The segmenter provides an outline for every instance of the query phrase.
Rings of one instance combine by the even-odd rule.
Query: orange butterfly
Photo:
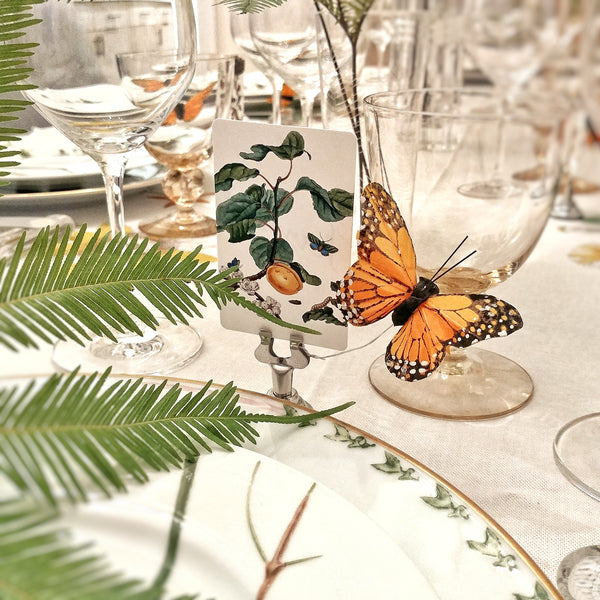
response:
[[[216,83],[216,81],[211,83],[204,89],[198,92],[186,102],[182,102],[176,105],[175,109],[166,117],[162,124],[167,126],[175,124],[178,120],[182,120],[185,122],[193,121],[200,113],[206,99],[210,94]]]
[[[370,183],[363,191],[364,204],[361,213],[362,226],[359,233],[358,260],[347,272],[337,291],[337,302],[347,320],[354,325],[368,325],[392,313],[392,322],[401,328],[394,336],[386,351],[385,360],[388,370],[400,379],[408,381],[421,380],[432,374],[442,361],[448,346],[467,347],[481,340],[510,334],[522,327],[522,319],[516,308],[490,295],[469,294],[455,295],[440,294],[435,279],[417,278],[415,253],[410,235],[393,199],[379,183]]]

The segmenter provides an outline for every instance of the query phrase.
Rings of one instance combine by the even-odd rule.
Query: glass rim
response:
[[[507,112],[488,110],[477,112],[453,112],[430,109],[417,109],[409,107],[400,107],[377,102],[386,98],[393,98],[419,94],[441,95],[446,94],[457,94],[470,97],[479,97],[497,100],[500,107],[502,100],[502,95],[500,91],[491,87],[471,86],[462,87],[416,88],[393,91],[382,91],[369,94],[362,99],[366,109],[379,113],[400,114],[418,116],[436,117],[457,120],[472,120],[477,121],[502,119],[509,121],[551,121],[555,123],[566,116],[570,112],[566,101],[562,102],[556,98],[552,99],[545,95],[538,93],[526,91],[521,92],[516,95],[516,101],[527,99],[533,99],[538,101],[535,106],[526,107],[521,104],[517,105],[517,110],[511,109]]]
[[[193,53],[183,50],[171,49],[167,49],[163,50],[144,51],[136,52],[125,52],[116,54],[117,57],[127,57],[146,56],[150,57],[157,56],[168,56],[175,57],[179,56],[186,57],[193,57],[193,61],[202,60],[224,60],[226,59],[235,60],[239,55],[232,53],[209,52]]]

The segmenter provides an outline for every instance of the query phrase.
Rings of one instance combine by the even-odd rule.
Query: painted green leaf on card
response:
[[[219,204],[216,211],[217,231],[227,231],[230,235],[229,241],[233,243],[245,241],[254,237],[256,229],[274,220],[275,214],[283,215],[290,211],[293,205],[293,197],[286,190],[279,188],[277,195],[277,212],[275,208],[274,192],[263,185],[251,185],[246,191],[235,194],[223,203]]]
[[[214,176],[215,188],[215,192],[230,190],[234,181],[244,181],[256,177],[260,173],[258,169],[247,167],[246,165],[239,163],[231,163],[223,166]]]
[[[285,240],[281,239],[274,241],[261,236],[253,238],[250,244],[249,251],[258,268],[263,269],[269,265],[272,259],[290,263],[293,259],[293,250],[289,243]],[[276,245],[273,257],[272,256],[273,244]]]
[[[333,309],[328,306],[321,308],[312,309],[303,314],[302,318],[305,323],[312,320],[317,321],[322,321],[331,324],[347,327],[348,324],[347,321],[343,321],[334,315]]]
[[[314,208],[322,221],[329,222],[336,222],[352,215],[353,198],[352,194],[339,189],[335,189],[329,192],[309,177],[301,177],[296,184],[296,190],[308,190],[312,199]]]
[[[270,152],[281,159],[291,160],[301,155],[305,152],[304,139],[301,134],[295,131],[291,131],[285,138],[282,144],[278,146],[259,144],[251,145],[251,152],[241,152],[240,156],[246,160],[262,161]]]
[[[322,281],[318,276],[310,274],[300,263],[296,262],[291,262],[290,265],[299,276],[301,280],[309,285],[317,286],[321,285]]]

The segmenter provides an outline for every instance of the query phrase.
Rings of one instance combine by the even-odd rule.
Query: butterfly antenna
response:
[[[464,237],[464,238],[455,249],[438,269],[435,274],[431,277],[430,281],[434,281],[439,278],[438,275],[440,272],[452,258],[466,241],[468,239],[468,235]],[[461,263],[457,263],[454,267],[450,267],[449,271],[450,270]],[[465,260],[469,257],[464,257],[466,258],[461,260]]]
[[[447,269],[439,275],[435,276],[431,281],[435,281],[439,279],[445,275],[450,271],[456,267],[476,253],[477,250],[474,250],[453,265]]]

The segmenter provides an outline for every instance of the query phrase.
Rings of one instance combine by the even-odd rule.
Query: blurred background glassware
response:
[[[581,36],[583,24],[581,4],[577,2],[570,2],[568,18],[564,20],[559,40],[550,51],[538,72],[532,78],[528,85],[528,90],[551,97],[562,96],[570,106],[569,117],[561,134],[562,168],[561,180],[552,211],[551,216],[562,219],[581,219],[583,216],[576,203],[574,197],[578,194],[594,193],[600,190],[600,186],[589,179],[578,176],[580,158],[586,146],[587,116],[581,93],[581,65],[580,54]],[[535,170],[528,174],[535,178]]]
[[[250,32],[256,48],[270,67],[296,92],[300,100],[301,112],[301,124],[309,128],[313,121],[313,108],[315,100],[320,92],[320,85],[316,25],[316,10],[313,0],[287,0],[282,5],[266,9],[250,15]]]
[[[488,87],[467,89],[415,90],[375,94],[365,99],[366,144],[372,181],[378,181],[392,194],[407,224],[415,248],[419,276],[431,277],[464,237],[469,236],[464,253],[476,248],[476,253],[437,282],[442,293],[482,293],[514,274],[532,252],[548,220],[559,175],[558,131],[561,124],[560,113],[554,105],[548,107],[543,98],[523,95],[515,98],[507,112],[500,94]],[[406,384],[389,373],[382,359],[377,360],[370,369],[370,381],[382,395],[403,407],[434,416],[459,419],[485,418],[514,411],[529,400],[533,387],[530,377],[520,366],[497,354],[476,348],[452,349],[437,372],[425,380]],[[502,177],[507,180],[528,165],[541,167],[537,181],[522,182],[519,192],[496,198],[465,196],[457,190],[464,181],[485,181],[495,168],[498,125],[502,119],[507,142],[502,160]]]
[[[146,150],[160,163],[169,168],[161,183],[164,193],[175,206],[175,212],[153,221],[139,224],[139,230],[152,239],[164,239],[199,238],[216,233],[216,221],[210,216],[196,212],[195,205],[205,192],[205,168],[212,155],[212,124],[216,118],[229,118],[234,81],[236,56],[231,55],[204,54],[196,56],[194,76],[184,96],[158,129],[145,143]]]
[[[465,8],[464,33],[465,49],[482,72],[504,96],[506,110],[516,94],[540,67],[552,47],[558,42],[562,24],[566,16],[567,3],[563,0],[469,0]],[[505,187],[519,187],[513,182],[503,180],[498,176],[504,167],[499,165],[488,181],[465,182],[460,192],[480,197],[486,193],[490,198],[505,196]],[[506,143],[504,135],[497,136],[499,147]],[[498,161],[504,154],[504,149],[497,148]],[[502,133],[502,121],[499,125]]]
[[[112,234],[125,233],[123,206],[123,174],[130,153],[141,146],[176,105],[192,78],[195,52],[195,19],[191,0],[168,0],[161,4],[161,19],[157,22],[138,21],[137,15],[148,6],[144,0],[126,0],[118,3],[80,2],[69,4],[54,0],[32,6],[32,14],[43,21],[27,29],[22,42],[40,42],[28,64],[33,68],[28,82],[37,87],[24,93],[44,117],[98,163],[104,177],[110,226]],[[148,373],[171,370],[185,364],[200,349],[201,341],[193,329],[168,323],[157,332],[139,328],[141,335],[121,335],[117,344],[101,336],[84,348],[74,343],[60,342],[55,346],[53,360],[57,366],[70,370],[81,364],[85,369],[104,370],[110,363],[117,372]]]
[[[231,12],[229,16],[230,30],[233,40],[242,53],[259,71],[263,73],[268,80],[271,86],[272,111],[271,118],[271,123],[276,124],[281,124],[281,91],[283,84],[283,80],[274,69],[270,66],[257,49],[250,32],[250,15],[247,13],[243,14]]]
[[[593,413],[578,417],[564,425],[558,432],[555,438],[553,448],[555,460],[560,470],[573,485],[596,500],[600,500],[600,447],[598,440],[600,429],[600,413]],[[600,0],[587,0],[584,2],[582,43],[581,54],[582,66],[581,81],[584,103],[594,128],[600,131]],[[596,552],[587,557],[584,551],[577,556],[577,562],[585,559],[589,561],[586,569],[576,569],[574,561],[570,561],[569,568],[578,573],[578,578],[567,578],[561,583],[574,599],[594,598],[594,594],[598,587],[598,572],[600,568],[600,555]],[[566,592],[565,597],[570,598]]]

